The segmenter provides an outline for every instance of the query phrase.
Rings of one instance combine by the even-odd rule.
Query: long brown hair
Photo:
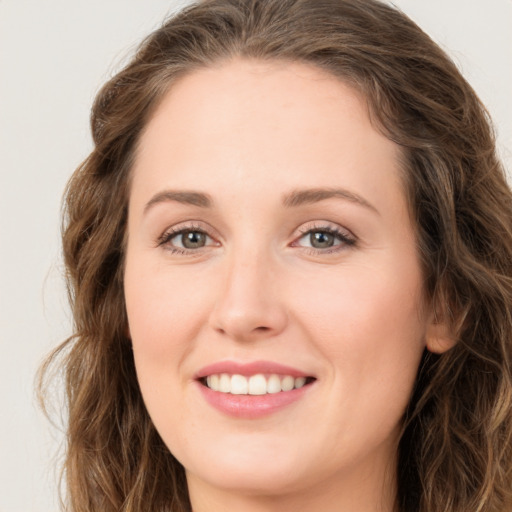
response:
[[[440,48],[405,15],[377,0],[208,0],[189,7],[173,17],[144,41],[131,62],[102,88],[94,103],[91,120],[95,149],[70,180],[66,193],[63,245],[70,300],[74,319],[74,335],[55,351],[42,370],[43,379],[57,362],[65,373],[69,419],[64,470],[69,506],[71,512],[181,512],[190,510],[184,471],[160,439],[145,409],[137,383],[123,297],[123,257],[131,166],[141,131],[164,94],[180,76],[231,58],[297,61],[317,65],[365,94],[374,125],[402,148],[405,190],[417,232],[417,242],[425,278],[425,293],[438,315],[451,324],[458,337],[454,348],[440,356],[425,352],[413,395],[406,414],[399,449],[397,506],[401,512],[504,512],[512,509],[512,195],[495,152],[495,142],[487,113],[470,86]]]

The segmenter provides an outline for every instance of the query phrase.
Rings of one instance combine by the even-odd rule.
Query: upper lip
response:
[[[269,361],[255,361],[246,363],[242,363],[226,360],[228,361],[220,361],[206,366],[202,368],[196,373],[195,378],[200,379],[204,378],[210,375],[226,373],[242,375],[247,377],[257,374],[271,374],[288,375],[296,378],[301,377],[312,377],[312,375],[304,372],[296,368]]]

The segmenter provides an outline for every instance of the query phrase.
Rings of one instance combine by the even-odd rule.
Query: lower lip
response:
[[[232,417],[248,419],[256,419],[270,415],[279,411],[299,400],[307,393],[313,384],[308,384],[300,388],[282,392],[262,395],[238,395],[214,391],[197,381],[199,388],[207,402],[219,411]]]

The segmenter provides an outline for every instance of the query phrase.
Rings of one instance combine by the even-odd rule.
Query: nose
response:
[[[235,258],[226,263],[225,270],[222,274],[217,300],[211,315],[211,325],[219,333],[238,341],[247,341],[274,337],[281,333],[287,325],[288,317],[278,277],[279,271],[265,256],[252,254]]]

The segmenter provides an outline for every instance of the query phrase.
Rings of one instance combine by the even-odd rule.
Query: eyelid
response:
[[[302,249],[314,254],[327,254],[342,251],[357,244],[358,238],[348,229],[337,224],[327,221],[314,221],[311,223],[307,223],[298,229],[299,235],[295,237],[291,245],[293,247],[302,247]],[[315,231],[318,232],[325,232],[331,234],[337,238],[340,243],[324,249],[305,246],[300,246],[299,241],[307,235]]]
[[[308,222],[302,225],[298,230],[301,235],[303,235],[315,230],[320,231],[324,230],[327,231],[339,232],[348,238],[356,238],[350,230],[336,223],[329,221],[314,221]]]
[[[312,221],[301,226],[298,230],[298,235],[295,236],[290,246],[299,248],[314,255],[319,255],[333,253],[342,251],[357,244],[358,238],[348,229],[330,221]],[[202,221],[185,221],[166,228],[163,232],[157,239],[155,245],[163,248],[174,254],[191,255],[197,255],[210,248],[222,244],[218,241],[220,237],[211,233],[216,231]],[[173,238],[185,232],[193,232],[195,231],[202,233],[213,242],[197,248],[190,248],[174,246],[169,243]],[[310,233],[315,231],[328,233],[336,237],[339,243],[327,248],[318,248],[309,246],[300,246],[299,241]]]
[[[157,238],[155,242],[156,247],[162,247],[172,252],[186,254],[198,253],[202,250],[215,245],[219,245],[217,239],[218,237],[211,233],[216,231],[211,228],[200,221],[185,221],[166,228]],[[215,242],[214,244],[208,244],[202,247],[195,249],[180,247],[170,245],[170,240],[185,232],[199,232],[204,234],[211,240]]]

